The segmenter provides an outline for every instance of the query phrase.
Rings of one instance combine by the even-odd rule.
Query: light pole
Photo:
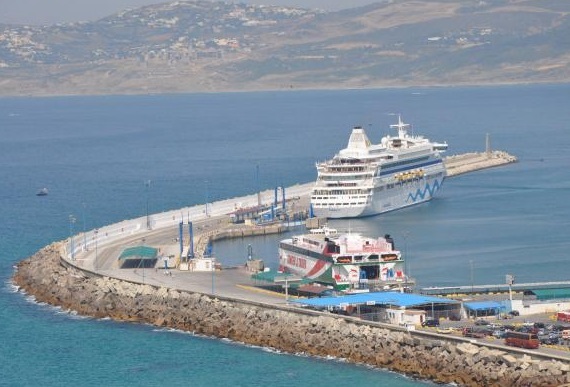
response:
[[[409,272],[409,268],[408,259],[409,259],[408,254],[408,246],[407,242],[409,235],[409,231],[404,231],[403,235],[404,241],[404,257],[405,273],[408,283],[410,280],[411,276]]]
[[[82,209],[83,227],[83,236],[84,250],[87,251],[88,251],[86,233],[86,219],[85,212],[86,214],[85,207],[86,209],[86,205],[83,201],[82,205]]]
[[[151,229],[149,216],[149,191],[151,183],[151,180],[147,180],[144,182],[146,194],[146,222],[147,230],[149,230]]]
[[[285,277],[285,302],[287,306],[288,304],[288,276],[286,272]]]
[[[145,282],[145,269],[146,261],[143,255],[142,264],[143,262],[142,269],[142,279],[143,285]],[[146,238],[142,238],[142,243],[141,247],[144,247],[145,239]],[[142,250],[141,253],[142,255]]]
[[[69,216],[70,240],[71,258],[73,260],[75,259],[74,246],[74,241],[73,237],[74,231],[74,224],[76,220],[76,219],[71,213]]]
[[[97,268],[98,252],[98,229],[96,229],[94,230],[95,240],[95,259],[94,266],[96,272],[98,268],[98,266]]]
[[[256,178],[255,187],[257,194],[257,205],[258,207],[261,206],[261,194],[259,184],[259,164],[257,164],[256,167]]]
[[[209,217],[208,205],[209,199],[208,185],[208,181],[206,179],[205,184],[205,202],[206,200],[205,207],[205,213],[206,217]]]
[[[506,277],[506,282],[508,286],[509,294],[509,300],[512,310],[512,286],[514,283],[514,276],[510,274],[507,274]]]
[[[212,295],[216,294],[215,293],[215,267],[214,258],[210,257],[211,261],[212,276],[211,281],[212,279]]]

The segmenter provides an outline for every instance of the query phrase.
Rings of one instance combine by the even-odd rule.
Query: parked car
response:
[[[496,338],[500,339],[505,337],[506,335],[506,331],[501,329],[496,329],[498,330],[493,331],[493,336]]]
[[[490,323],[486,320],[480,319],[475,321],[475,325],[483,326],[485,325],[489,325]]]
[[[527,333],[538,334],[539,330],[532,325],[523,325],[523,326],[518,328],[517,331]]]
[[[424,327],[435,327],[439,326],[439,320],[437,319],[427,319],[421,324],[423,328]]]
[[[555,336],[549,334],[547,335],[538,335],[539,340],[541,344],[551,345],[555,345],[559,343],[559,338]]]
[[[508,313],[513,316],[518,316],[520,315],[519,312],[520,311],[514,310],[513,310]]]
[[[481,338],[483,338],[487,336],[487,332],[481,331],[475,328],[471,327],[465,327],[464,329],[463,327],[462,335],[466,337]]]

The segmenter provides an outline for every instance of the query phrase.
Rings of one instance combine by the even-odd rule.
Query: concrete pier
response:
[[[478,152],[449,156],[443,160],[447,170],[448,177],[451,177],[475,171],[504,165],[516,162],[518,158],[503,151],[490,151],[486,152]]]

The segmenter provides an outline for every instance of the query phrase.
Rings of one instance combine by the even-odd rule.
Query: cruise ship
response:
[[[346,148],[339,151],[332,159],[317,164],[317,180],[311,192],[311,208],[314,216],[328,218],[351,218],[375,215],[428,201],[441,187],[446,176],[446,170],[441,155],[447,148],[447,143],[435,143],[421,136],[412,135],[408,133],[410,125],[403,122],[400,115],[397,124],[389,126],[397,131],[397,136],[385,135],[379,144],[372,144],[362,126],[353,128]]]
[[[357,289],[361,290],[380,289],[402,287],[410,283],[404,272],[404,261],[399,250],[395,249],[393,238],[388,235],[377,238],[369,238],[357,233],[340,234],[326,227],[309,233],[282,240],[279,245],[279,271],[289,273],[340,290],[349,291]]]

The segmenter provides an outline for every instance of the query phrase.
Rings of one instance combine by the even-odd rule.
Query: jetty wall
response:
[[[570,382],[570,364],[562,360],[545,359],[535,356],[483,346],[459,338],[447,339],[421,332],[410,332],[394,327],[331,314],[281,306],[261,304],[130,282],[100,276],[93,272],[81,270],[62,259],[64,252],[63,242],[58,242],[44,248],[31,257],[19,263],[13,278],[14,283],[37,300],[98,318],[107,317],[117,320],[145,323],[229,339],[239,342],[272,348],[289,353],[342,358],[355,363],[361,363],[392,370],[423,379],[468,386],[556,386]]]
[[[288,225],[281,224],[274,224],[262,226],[244,227],[216,228],[200,235],[196,245],[195,252],[197,258],[202,258],[206,247],[211,242],[226,239],[241,238],[283,233],[289,229]]]
[[[451,177],[475,171],[504,165],[517,162],[517,158],[504,151],[494,150],[496,151],[480,152],[475,152],[449,156],[444,158],[444,163],[447,170],[447,176]]]

